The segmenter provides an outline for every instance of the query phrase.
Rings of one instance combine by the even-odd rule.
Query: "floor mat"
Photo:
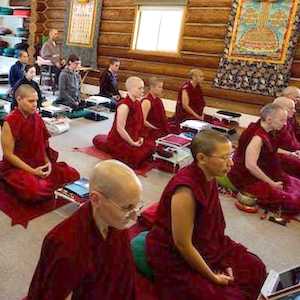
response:
[[[6,183],[0,180],[0,210],[10,218],[11,218],[11,226],[17,225],[21,225],[25,228],[27,228],[29,222],[34,219],[65,205],[70,202],[66,200],[62,199],[52,199],[42,202],[35,204],[29,204],[18,200],[8,188]]]
[[[101,160],[105,160],[114,158],[110,155],[111,154],[105,152],[98,149],[93,146],[88,146],[90,147],[73,148],[73,151],[84,153],[91,156],[95,157]],[[145,161],[142,166],[137,169],[134,169],[135,173],[142,176],[147,177],[147,173],[151,170],[156,167],[156,163],[153,161]]]

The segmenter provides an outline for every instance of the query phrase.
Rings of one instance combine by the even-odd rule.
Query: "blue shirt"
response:
[[[13,65],[11,67],[9,73],[9,83],[12,88],[14,87],[16,83],[24,77],[24,65],[19,61],[18,61]]]

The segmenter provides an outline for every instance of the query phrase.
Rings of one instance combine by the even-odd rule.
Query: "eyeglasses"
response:
[[[117,208],[123,212],[126,213],[126,217],[128,217],[133,214],[136,214],[138,216],[140,215],[141,211],[144,206],[143,203],[140,203],[137,207],[133,208],[126,208],[122,207],[116,203],[116,202],[111,199],[109,199],[112,204]]]
[[[221,156],[210,155],[206,155],[209,157],[212,157],[221,159],[225,161],[227,161],[231,159],[232,159],[234,153],[233,152],[227,155]]]

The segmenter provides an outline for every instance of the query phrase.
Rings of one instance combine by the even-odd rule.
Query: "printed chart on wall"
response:
[[[95,30],[96,16],[97,8],[97,0],[71,0],[70,6],[69,17],[68,29],[67,40],[67,45],[72,46],[84,47],[91,48],[93,47],[93,43]]]

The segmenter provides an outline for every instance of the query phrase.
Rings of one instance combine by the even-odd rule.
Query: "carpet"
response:
[[[34,204],[29,204],[17,199],[9,189],[6,183],[0,180],[0,210],[10,218],[11,218],[11,226],[17,225],[21,225],[25,228],[27,228],[29,222],[34,219],[50,212],[71,202],[66,200],[60,199],[55,200],[54,198],[46,201]]]

